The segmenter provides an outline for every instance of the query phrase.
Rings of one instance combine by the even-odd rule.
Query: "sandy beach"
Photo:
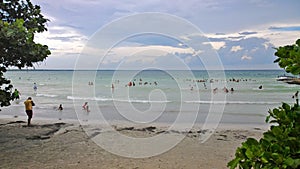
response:
[[[265,129],[261,128],[244,128],[240,129],[218,128],[216,132],[204,143],[199,142],[199,131],[192,131],[188,132],[183,140],[171,150],[159,155],[147,158],[128,158],[115,155],[103,149],[92,141],[79,124],[72,124],[61,121],[55,122],[33,121],[33,126],[29,127],[26,126],[25,119],[12,118],[10,119],[0,119],[0,152],[0,168],[16,168],[20,169],[31,168],[70,168],[74,169],[87,168],[139,169],[166,168],[215,168],[219,169],[226,168],[227,163],[232,159],[238,146],[249,137],[260,138]],[[136,137],[150,137],[158,133],[160,129],[156,127],[148,128],[136,128],[129,126],[115,126],[116,130],[123,134]],[[96,134],[104,134],[100,132]]]

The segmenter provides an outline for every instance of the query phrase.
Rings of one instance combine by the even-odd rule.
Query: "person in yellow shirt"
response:
[[[24,102],[25,106],[25,111],[28,117],[28,121],[27,125],[30,126],[31,121],[33,114],[33,108],[31,107],[35,106],[34,102],[33,102],[31,97],[27,97],[29,98]]]

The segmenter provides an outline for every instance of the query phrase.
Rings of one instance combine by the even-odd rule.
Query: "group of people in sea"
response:
[[[125,87],[129,87],[136,86],[136,82],[137,84],[138,83],[139,86],[144,85],[152,85],[152,84],[156,86],[159,84],[155,81],[154,82],[150,82],[146,81],[144,82],[141,77],[139,80],[139,82],[137,82],[137,80],[138,79],[133,79],[133,81],[129,81],[125,86]]]
[[[217,79],[185,79],[185,81],[195,82],[202,83],[209,83],[207,82],[212,83],[219,82],[219,80]],[[238,82],[236,83],[240,82],[245,81],[243,82],[251,81],[255,81],[257,80],[249,79],[245,79],[241,78],[239,79],[233,78],[229,78],[231,79],[225,80],[222,81],[229,82]]]
[[[191,92],[192,90],[193,92],[196,87],[196,82],[199,83],[203,83],[204,90],[205,89],[207,89],[207,87],[206,83],[216,83],[220,81],[225,82],[235,82],[237,83],[242,82],[246,82],[255,81],[257,80],[249,79],[242,79],[244,78],[238,79],[235,78],[231,78],[227,80],[211,79],[184,79],[185,82],[190,82],[194,83],[189,85]],[[223,92],[228,93],[232,93],[236,90],[232,87],[230,89],[226,87],[225,86],[222,90]],[[219,89],[217,87],[211,90],[215,94],[217,93]],[[257,89],[262,90],[263,88],[263,86],[261,85],[257,87],[259,88]]]
[[[231,78],[227,80],[211,79],[184,79],[185,82],[191,82],[194,84],[190,84],[189,86],[191,91],[194,91],[196,87],[196,85],[195,83],[203,83],[204,90],[205,89],[207,89],[207,84],[205,83],[216,83],[220,81],[225,82],[235,82],[237,83],[242,82],[246,82],[255,81],[257,80],[249,79],[238,78],[240,79],[233,78]],[[153,82],[143,81],[141,77],[140,79],[134,79],[125,84],[125,87],[132,87],[137,86],[137,83],[139,86],[146,85],[153,85],[157,86],[159,82],[155,81]],[[228,93],[232,93],[236,90],[232,87],[229,88],[225,87],[222,90],[223,92]],[[119,84],[120,82],[119,80],[115,80],[114,83],[111,84],[112,91],[114,91],[115,85],[115,84]],[[215,95],[217,93],[219,89],[217,88],[212,89],[212,91]],[[259,89],[263,89],[262,85],[261,85],[257,88]],[[90,81],[89,84],[90,86]]]
[[[229,92],[228,88],[224,87],[222,90],[224,91],[222,92],[228,93],[229,93]],[[216,94],[218,90],[218,88],[214,88],[213,91],[214,94]],[[232,88],[230,88],[230,92],[233,93],[234,91],[234,89]]]

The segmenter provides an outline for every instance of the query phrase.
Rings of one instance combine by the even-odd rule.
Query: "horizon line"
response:
[[[113,69],[65,69],[61,68],[63,69],[7,69],[7,71],[136,71],[141,69],[117,69],[119,70]],[[271,69],[265,68],[267,69],[207,69],[189,69],[192,71],[223,71],[221,70],[228,71],[262,71],[264,70],[269,71],[276,70],[280,70],[284,71],[284,69],[277,69],[275,68]],[[190,70],[178,69],[165,69],[168,71],[188,71]],[[144,70],[140,70],[143,71],[163,71],[160,69],[146,69]]]

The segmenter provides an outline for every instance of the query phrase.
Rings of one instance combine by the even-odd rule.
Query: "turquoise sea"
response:
[[[283,75],[285,71],[279,70],[240,70],[214,71],[195,70],[191,71],[179,71],[146,70],[140,71],[126,70],[116,71],[110,70],[88,71],[46,70],[28,71],[8,71],[5,75],[20,92],[21,96],[20,101],[13,101],[10,107],[3,107],[0,113],[1,117],[12,117],[17,116],[26,119],[25,115],[23,102],[27,97],[31,96],[36,104],[34,111],[34,118],[58,120],[58,119],[69,120],[112,121],[125,121],[135,123],[172,123],[180,117],[180,122],[194,122],[198,124],[204,123],[208,119],[212,122],[216,117],[216,122],[223,124],[244,124],[263,125],[266,116],[269,109],[280,106],[282,102],[293,103],[294,101],[292,97],[295,92],[299,90],[299,86],[276,81],[277,75]],[[89,113],[82,109],[82,105],[87,101],[90,109]],[[57,111],[59,104],[63,105],[63,111]],[[35,82],[38,87],[36,92],[32,89]],[[224,92],[223,87],[229,89],[228,93]],[[229,90],[233,88],[233,93]],[[258,88],[262,85],[262,89]],[[215,92],[212,91],[217,88]]]

